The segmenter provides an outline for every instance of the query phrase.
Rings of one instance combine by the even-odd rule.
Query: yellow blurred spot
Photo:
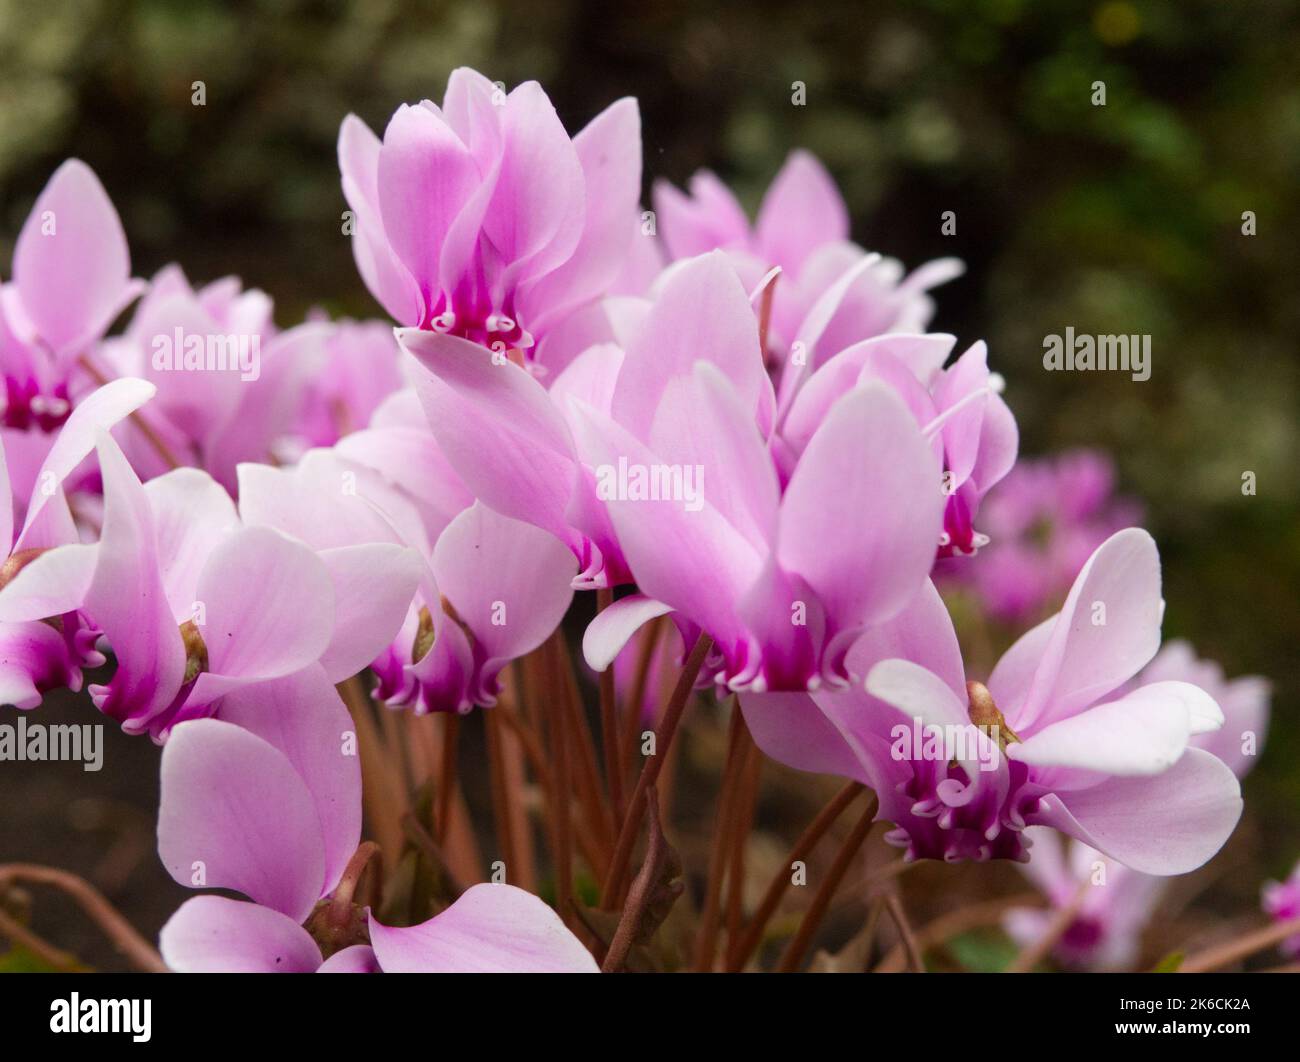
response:
[[[1095,31],[1100,40],[1107,45],[1116,46],[1129,43],[1139,34],[1141,26],[1140,16],[1133,5],[1122,0],[1109,0],[1096,9],[1093,22]]]

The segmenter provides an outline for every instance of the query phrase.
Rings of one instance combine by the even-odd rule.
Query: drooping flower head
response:
[[[463,339],[404,329],[398,339],[432,374],[417,375],[416,386],[447,460],[486,506],[546,529],[568,544],[584,568],[579,586],[606,586],[634,580],[641,592],[608,608],[586,640],[589,664],[603,671],[640,624],[671,611],[692,632],[704,629],[718,648],[709,673],[737,688],[805,688],[823,681],[844,682],[843,655],[863,628],[893,615],[920,589],[940,539],[943,502],[938,456],[902,400],[883,383],[872,381],[838,396],[791,469],[774,457],[775,394],[759,349],[758,323],[749,297],[724,255],[716,251],[679,265],[628,332],[626,347],[603,343],[579,355],[547,388],[508,360],[496,364]]]
[[[372,655],[356,664],[371,664],[378,678],[378,696],[391,706],[413,706],[417,712],[459,710],[495,704],[499,674],[508,662],[536,648],[556,629],[572,598],[573,559],[562,543],[543,529],[504,516],[476,502],[446,463],[425,425],[401,422],[400,397],[385,407],[383,423],[349,436],[332,449],[311,450],[291,469],[251,464],[240,467],[240,511],[246,524],[276,528],[328,556],[337,551],[404,548],[417,562],[418,578],[409,582],[398,572],[356,569],[357,580],[346,592],[367,599],[378,615],[402,617],[399,629],[387,623],[388,640],[382,649],[368,641]]]
[[[339,158],[345,196],[354,215],[354,252],[361,275],[374,296],[399,324],[464,337],[499,350],[529,352],[544,333],[576,308],[602,295],[622,269],[633,235],[631,221],[640,190],[641,149],[638,109],[631,98],[614,103],[571,139],[538,83],[528,81],[508,93],[475,71],[460,67],[451,74],[441,107],[427,100],[397,109],[380,140],[354,115],[345,119],[339,136]]]
[[[0,542],[6,559],[0,567],[0,703],[26,709],[38,706],[45,691],[63,687],[80,690],[83,667],[97,667],[105,660],[95,647],[99,632],[81,611],[94,566],[96,547],[81,543],[81,533],[68,500],[72,484],[98,436],[146,403],[155,390],[144,380],[124,379],[111,382],[80,401],[57,433],[46,437],[51,442],[35,469],[24,469],[10,462],[12,438],[0,447]],[[13,488],[19,488],[26,504],[18,505]]]
[[[1107,539],[1085,566],[1060,613],[1027,633],[1004,654],[985,684],[967,680],[948,612],[932,586],[894,621],[862,636],[847,660],[852,673],[866,675],[866,686],[835,694],[741,696],[747,721],[761,748],[792,766],[847,775],[869,784],[880,795],[881,817],[896,824],[888,840],[906,849],[907,858],[1026,859],[1025,826],[1051,825],[1133,869],[1153,874],[1185,873],[1201,865],[1221,847],[1241,815],[1240,787],[1230,768],[1190,740],[1223,725],[1223,713],[1206,692],[1186,682],[1160,681],[1125,690],[1126,683],[1156,654],[1162,611],[1158,554],[1149,534],[1130,528]]]
[[[178,725],[164,750],[158,830],[159,855],[168,872],[183,886],[235,890],[248,901],[206,894],[186,901],[161,930],[161,952],[169,968],[181,972],[596,972],[595,961],[549,906],[527,892],[506,884],[475,885],[444,911],[418,926],[388,927],[353,902],[352,882],[340,889],[361,831],[361,782],[352,719],[331,686],[282,683],[238,692],[227,699],[224,719],[193,720]]]
[[[228,493],[205,472],[182,467],[142,485],[112,438],[101,430],[96,444],[105,494],[103,529],[97,544],[60,544],[44,552],[0,592],[0,616],[16,621],[38,621],[74,610],[111,648],[117,666],[107,681],[89,689],[96,706],[132,733],[147,732],[161,740],[179,720],[217,713],[224,698],[234,691],[314,669],[334,683],[359,672],[395,634],[420,575],[416,554],[397,543],[364,542],[318,551],[268,527],[244,526]]]

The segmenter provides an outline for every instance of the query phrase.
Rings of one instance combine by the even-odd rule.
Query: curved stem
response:
[[[762,933],[791,883],[790,867],[794,862],[804,860],[842,813],[865,788],[860,782],[850,782],[844,786],[818,814],[795,843],[783,864],[769,885],[757,910],[737,942],[729,945],[726,969],[731,972],[739,972],[760,942]]]
[[[903,948],[913,972],[924,974],[925,968],[921,950],[915,935],[897,894],[892,892],[886,899],[886,907],[899,934]]]
[[[1256,931],[1230,943],[1206,949],[1185,959],[1179,968],[1181,973],[1196,973],[1212,971],[1271,947],[1293,935],[1300,934],[1300,916]]]
[[[964,907],[940,916],[917,931],[915,935],[916,948],[923,954],[929,948],[939,944],[952,937],[976,928],[997,924],[1007,910],[1018,907],[1042,907],[1045,902],[1041,894],[1035,892],[1018,894]],[[887,954],[875,968],[876,973],[900,972],[906,966],[906,948],[901,942]]]
[[[790,942],[777,968],[778,972],[796,972],[830,902],[856,854],[865,840],[873,823],[878,804],[874,793],[839,851],[826,878],[801,922],[795,936]]]
[[[1078,916],[1092,885],[1091,880],[1086,880],[1080,885],[1070,903],[1056,912],[1041,936],[1023,949],[1006,969],[1006,973],[1023,973],[1031,971],[1046,957],[1065,934]]]
[[[33,864],[0,864],[0,892],[11,882],[21,882],[49,885],[62,891],[74,900],[133,965],[144,972],[169,972],[157,950],[131,926],[124,916],[91,884],[75,874],[56,868]]]
[[[613,664],[598,675],[601,722],[601,732],[606,782],[616,822],[621,822],[625,812],[625,797],[623,789],[623,767],[619,740]],[[597,605],[598,613],[613,604],[613,590],[607,587],[597,589]]]
[[[695,972],[707,972],[712,969],[720,917],[723,879],[730,857],[730,838],[736,827],[735,819],[738,813],[738,781],[745,759],[746,748],[744,744],[743,720],[738,701],[733,696],[726,757],[721,778],[706,884],[705,897],[696,944],[694,966]]]
[[[336,925],[345,925],[351,919],[353,898],[362,875],[372,859],[380,854],[380,846],[372,841],[365,841],[360,844],[348,862],[331,896],[330,909],[330,919]]]
[[[645,807],[648,792],[657,780],[698,674],[713,643],[709,635],[700,633],[679,675],[677,683],[656,730],[655,755],[647,758],[635,787],[619,833],[601,896],[601,906],[609,910],[621,893],[640,819]]]
[[[634,942],[637,929],[641,923],[655,883],[661,872],[667,851],[667,843],[660,826],[657,793],[651,785],[646,803],[648,820],[648,846],[645,860],[631,887],[629,896],[601,967],[602,973],[613,973],[621,969]]]
[[[23,947],[49,966],[61,972],[75,972],[84,969],[76,956],[54,946],[13,918],[0,907],[0,937],[8,938],[13,944]]]

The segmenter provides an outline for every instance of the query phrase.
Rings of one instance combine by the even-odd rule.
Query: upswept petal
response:
[[[264,739],[235,724],[215,719],[198,719],[177,724],[163,749],[158,830],[159,854],[171,877],[183,886],[233,889],[301,924],[325,890],[325,854],[321,824],[311,792],[286,756]]]
[[[470,973],[511,972],[592,973],[599,972],[593,957],[564,925],[555,912],[536,896],[507,884],[480,884],[472,886],[447,910],[420,925],[404,928],[387,927],[370,918],[370,938],[376,956],[385,973]]]

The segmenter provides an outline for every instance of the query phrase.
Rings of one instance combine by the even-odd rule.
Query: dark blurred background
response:
[[[752,208],[791,147],[806,146],[824,159],[849,200],[857,241],[911,264],[953,253],[967,261],[968,274],[939,291],[935,329],[987,340],[1030,455],[1072,446],[1102,447],[1117,459],[1123,491],[1142,498],[1165,561],[1166,636],[1185,636],[1232,675],[1256,671],[1275,681],[1274,726],[1259,769],[1246,781],[1247,815],[1220,904],[1253,911],[1261,877],[1285,875],[1300,853],[1300,521],[1297,252],[1300,133],[1300,12],[1288,1],[939,0],[797,3],[406,3],[0,0],[0,274],[7,274],[13,239],[43,182],[63,158],[76,154],[96,169],[123,217],[139,276],[176,259],[196,282],[233,272],[275,296],[282,327],[317,303],[338,314],[380,315],[358,278],[341,225],[335,140],[340,119],[353,110],[380,132],[397,103],[441,96],[450,69],[466,63],[509,85],[539,78],[573,132],[617,96],[637,95],[644,120],[646,177],[683,181],[698,166],[716,169]],[[151,933],[179,898],[151,857],[156,752],[114,733],[100,776],[0,764],[0,859],[34,858],[108,875],[109,891]],[[1042,338],[1072,325],[1079,333],[1151,333],[1152,378],[1042,371]],[[133,862],[119,830],[131,821],[145,853]],[[956,211],[957,235],[940,235],[940,214]],[[1256,472],[1258,495],[1242,496],[1241,474]],[[1106,82],[1107,106],[1092,106],[1092,82]],[[191,105],[192,82],[206,83],[206,107]],[[1241,234],[1245,210],[1257,215],[1257,236]],[[791,105],[794,81],[806,83],[806,106]]]

